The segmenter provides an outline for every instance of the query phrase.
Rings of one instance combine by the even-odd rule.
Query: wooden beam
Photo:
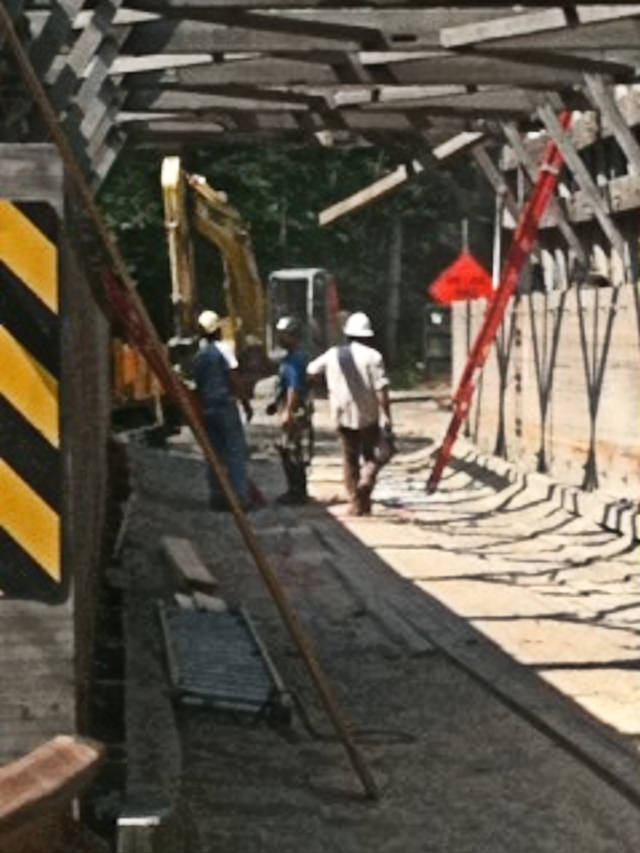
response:
[[[206,9],[211,6],[219,5],[231,9],[298,9],[302,7],[307,8],[326,8],[328,0],[224,0],[218,4],[208,0],[131,0],[130,5],[139,8],[153,11],[170,9],[181,11],[188,9]],[[402,8],[413,4],[407,0],[365,0],[366,6],[375,9],[389,9]],[[443,9],[442,3],[437,0],[421,0],[415,7],[421,9]],[[362,7],[365,3],[361,0],[332,0],[341,7]],[[525,0],[521,5],[539,7],[539,0]],[[485,5],[483,0],[472,0],[467,6],[481,7]],[[504,5],[508,8],[512,7],[513,2],[495,2],[491,5],[497,8]],[[559,0],[558,6],[567,0]]]
[[[463,152],[480,143],[484,139],[484,134],[480,132],[462,132],[441,143],[432,149],[432,155],[439,161],[443,161]]]
[[[126,109],[132,111],[150,110],[155,111],[186,111],[193,112],[201,110],[223,109],[263,111],[304,111],[308,109],[309,99],[289,99],[286,91],[261,92],[262,97],[258,98],[248,94],[244,95],[236,94],[195,92],[155,89],[133,89],[126,100]]]
[[[640,146],[628,125],[608,87],[602,77],[595,75],[585,74],[586,91],[595,108],[599,110],[627,158],[630,173],[640,174]]]
[[[554,108],[548,104],[538,108],[538,114],[549,135],[556,144],[579,186],[589,199],[599,224],[613,247],[618,253],[621,259],[625,259],[625,244],[624,239],[609,214],[599,190],[588,171],[569,134],[563,130],[557,118]]]
[[[472,148],[472,155],[493,188],[495,193],[502,198],[505,206],[513,221],[517,223],[519,216],[519,207],[516,200],[508,186],[504,177],[491,158],[483,145],[478,145]]]
[[[480,117],[519,116],[523,118],[533,114],[542,97],[540,93],[520,88],[511,88],[507,86],[470,93],[450,94],[445,97],[418,97],[411,99],[393,100],[382,103],[378,102],[363,106],[362,109],[368,111],[395,109],[406,111],[423,110],[426,114],[443,115],[466,115]]]
[[[334,69],[324,66],[297,60],[261,57],[240,62],[213,63],[210,59],[207,64],[193,65],[189,67],[176,67],[166,70],[162,73],[139,73],[133,85],[152,85],[177,84],[184,87],[215,86],[235,84],[240,85],[266,86],[271,85],[336,84],[340,81]]]
[[[578,20],[583,24],[589,24],[600,23],[605,21],[622,19],[631,17],[640,16],[640,4],[623,4],[608,3],[604,4],[584,5],[578,5],[576,9]]]
[[[82,76],[86,73],[87,69],[103,42],[111,33],[111,25],[117,9],[124,0],[102,0],[91,15],[84,29],[80,32],[65,58],[64,62],[50,81],[48,95],[55,109],[62,109],[75,91]]]
[[[105,754],[104,747],[96,742],[68,736],[59,736],[37,748],[25,756],[0,768],[0,839],[17,828],[41,818],[45,814],[66,805],[83,790],[94,775]]]
[[[377,200],[408,179],[410,173],[405,165],[401,165],[392,172],[363,189],[337,203],[330,206],[319,213],[318,218],[319,226],[325,226],[348,213],[361,208]],[[423,168],[416,160],[414,162],[421,172]]]
[[[474,49],[474,56],[483,56],[489,59],[502,59],[521,63],[532,69],[538,67],[582,74],[587,73],[597,73],[605,76],[612,81],[631,82],[635,77],[635,62],[629,63],[613,61],[609,58],[603,59],[602,52],[598,52],[596,57],[588,56],[586,52],[567,52],[540,46],[530,46],[524,49],[511,47],[507,49],[502,47],[497,48],[493,47]]]
[[[552,8],[528,13],[524,13],[456,26],[442,28],[440,35],[440,42],[443,47],[449,49],[464,47],[486,41],[490,41],[526,34],[545,32],[566,27],[568,23],[566,15],[562,8]]]
[[[602,125],[597,119],[596,112],[590,111],[575,119],[570,130],[570,137],[576,148],[580,150],[594,144],[598,139],[612,137],[613,131],[606,123]],[[640,126],[640,93],[632,89],[620,97],[616,97],[616,104],[626,124],[631,127]],[[546,136],[539,136],[526,142],[527,149],[535,162],[539,162],[546,140]],[[508,149],[504,152],[503,161],[503,166],[506,170],[515,168],[517,163]]]
[[[539,88],[551,90],[583,84],[582,72],[576,69],[564,69],[548,68],[538,65],[527,65],[522,59],[482,56],[473,53],[459,55],[452,53],[443,53],[417,59],[406,56],[404,60],[394,65],[394,75],[398,84],[438,84],[489,85],[504,85],[506,81],[514,87]]]
[[[29,47],[29,56],[34,68],[40,77],[44,79],[61,49],[68,41],[72,28],[72,22],[84,4],[84,0],[65,0],[65,2],[55,3],[52,7],[40,34]]]
[[[521,36],[529,37],[565,29],[576,29],[575,23],[559,3],[556,8],[544,9],[496,19],[465,24],[453,27],[446,27],[441,30],[441,46],[450,49],[459,48]],[[574,11],[580,24],[595,24],[640,16],[640,4],[602,4],[577,6]]]
[[[214,61],[214,55],[207,53],[166,54],[158,53],[140,56],[120,55],[114,60],[110,67],[110,73],[114,75],[122,75],[206,65],[211,65]]]
[[[502,128],[506,138],[533,186],[538,176],[538,169],[528,152],[519,131],[514,123],[503,123]],[[587,262],[586,253],[575,231],[569,223],[555,194],[550,200],[549,209],[555,220],[569,247],[574,253],[576,257],[584,266]]]

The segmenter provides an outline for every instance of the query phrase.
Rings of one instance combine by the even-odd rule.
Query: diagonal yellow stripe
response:
[[[6,329],[0,326],[0,395],[4,396],[54,447],[59,448],[59,422],[58,381],[43,367],[30,354]]]
[[[53,312],[58,313],[58,257],[57,248],[21,211],[8,201],[0,200],[0,258],[20,280],[24,282]]]
[[[42,568],[53,579],[59,582],[61,577],[60,556],[60,517],[0,458],[0,525]]]

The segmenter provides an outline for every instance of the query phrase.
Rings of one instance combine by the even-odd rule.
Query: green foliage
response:
[[[272,270],[285,266],[314,266],[330,268],[338,279],[341,308],[368,311],[377,330],[384,331],[388,274],[389,223],[392,217],[400,217],[403,224],[403,273],[399,330],[398,365],[413,363],[421,357],[422,321],[426,298],[426,287],[460,250],[460,218],[469,216],[473,250],[485,263],[489,264],[491,199],[469,159],[460,160],[449,170],[431,167],[385,197],[320,229],[316,221],[319,211],[366,186],[416,152],[388,152],[375,149],[345,149],[272,147],[232,149],[214,147],[185,154],[182,164],[188,171],[204,175],[212,186],[227,193],[230,201],[250,225],[257,263],[264,281]],[[101,201],[137,279],[141,293],[162,333],[170,334],[169,276],[159,179],[162,154],[147,150],[130,152],[119,161],[101,192]],[[198,237],[196,257],[201,301],[223,310],[222,273],[217,253]]]

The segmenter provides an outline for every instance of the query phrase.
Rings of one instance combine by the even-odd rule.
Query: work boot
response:
[[[356,496],[353,505],[357,512],[358,515],[371,515],[371,486],[368,484],[359,484],[356,490]]]
[[[306,503],[308,499],[306,494],[304,494],[290,490],[287,491],[276,498],[276,503],[283,505],[301,505]]]

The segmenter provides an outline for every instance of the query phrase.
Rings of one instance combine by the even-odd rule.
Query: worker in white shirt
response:
[[[332,347],[309,364],[307,370],[309,377],[325,374],[332,417],[337,427],[342,444],[344,484],[351,502],[350,514],[366,515],[371,513],[371,495],[379,467],[377,452],[381,426],[386,432],[391,432],[391,418],[388,388],[389,384],[381,353],[369,345],[374,334],[368,316],[361,311],[349,315],[343,329],[348,343]],[[365,463],[361,468],[361,457]]]

